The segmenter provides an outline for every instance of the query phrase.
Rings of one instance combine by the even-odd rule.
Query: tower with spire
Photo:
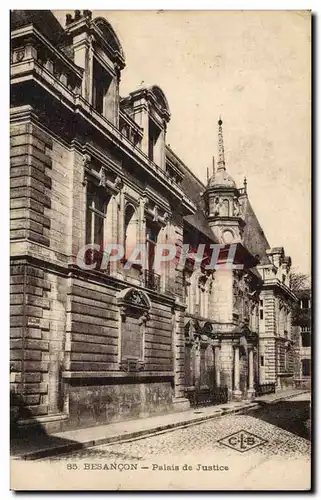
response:
[[[213,163],[213,174],[208,180],[207,186],[204,195],[209,225],[219,242],[226,244],[242,242],[242,235],[244,223],[241,213],[240,199],[240,192],[237,188],[233,179],[228,173],[226,169],[222,122],[221,116],[218,121],[218,159],[216,172]]]

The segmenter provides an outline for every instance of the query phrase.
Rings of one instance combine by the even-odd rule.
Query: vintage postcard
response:
[[[10,363],[11,490],[309,490],[311,486],[311,281],[310,277],[311,185],[311,11],[169,11],[11,10],[10,126],[11,276]]]

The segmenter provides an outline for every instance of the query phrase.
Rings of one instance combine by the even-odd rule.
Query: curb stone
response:
[[[159,425],[152,428],[111,436],[98,438],[82,442],[76,442],[65,445],[45,448],[30,452],[13,455],[12,459],[35,460],[63,454],[73,451],[80,450],[96,446],[130,441],[172,431],[177,429],[189,427],[213,419],[229,414],[245,412],[249,410],[253,410],[258,408],[262,405],[274,404],[285,399],[289,399],[305,393],[309,393],[309,390],[305,390],[291,395],[284,395],[277,399],[270,401],[253,400],[252,402],[233,406],[232,408],[226,407],[222,407],[218,409],[211,414],[202,416],[184,421],[163,425]],[[200,409],[199,413],[203,413]]]
[[[250,409],[254,409],[260,406],[256,403],[249,403],[231,408],[222,408],[215,411],[210,415],[206,415],[191,420],[191,419],[185,421],[170,423],[172,424],[161,425],[151,428],[119,435],[98,438],[93,440],[89,440],[84,442],[76,442],[65,445],[45,448],[30,452],[15,455],[10,458],[14,459],[35,460],[67,453],[72,451],[81,450],[96,446],[128,441],[133,439],[137,439],[147,437],[166,432],[199,424],[208,420],[218,418],[224,415],[242,412]]]

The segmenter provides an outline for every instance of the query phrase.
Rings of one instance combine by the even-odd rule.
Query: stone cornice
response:
[[[133,287],[133,285],[126,281],[110,275],[102,271],[86,270],[79,268],[73,264],[65,265],[49,260],[44,260],[40,258],[26,254],[19,255],[10,256],[10,264],[29,265],[33,265],[41,269],[70,278],[78,278],[88,282],[100,284],[112,290],[119,291],[129,287]],[[171,308],[175,306],[175,298],[167,294],[159,293],[141,286],[136,285],[135,288],[148,294],[152,302],[167,305]]]
[[[298,302],[298,300],[296,296],[290,289],[290,288],[283,284],[280,280],[276,278],[271,278],[273,279],[268,279],[264,280],[262,285],[262,289],[275,289],[294,301],[294,302]]]
[[[59,60],[71,70],[81,80],[84,70],[75,64],[61,51],[55,48],[48,39],[41,34],[32,24],[24,26],[11,32],[11,38],[12,42],[20,41],[21,38],[25,38],[32,37],[38,42],[39,42],[49,50],[55,58]]]

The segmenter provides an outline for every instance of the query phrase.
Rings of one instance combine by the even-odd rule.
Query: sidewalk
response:
[[[11,440],[11,457],[31,460],[69,452],[73,450],[120,441],[128,440],[153,434],[166,432],[171,429],[185,427],[224,415],[258,408],[260,404],[270,404],[310,391],[297,389],[292,389],[259,397],[251,401],[231,402],[221,405],[189,410],[181,412],[133,420],[62,432],[48,435],[44,433],[33,437],[15,438]]]

